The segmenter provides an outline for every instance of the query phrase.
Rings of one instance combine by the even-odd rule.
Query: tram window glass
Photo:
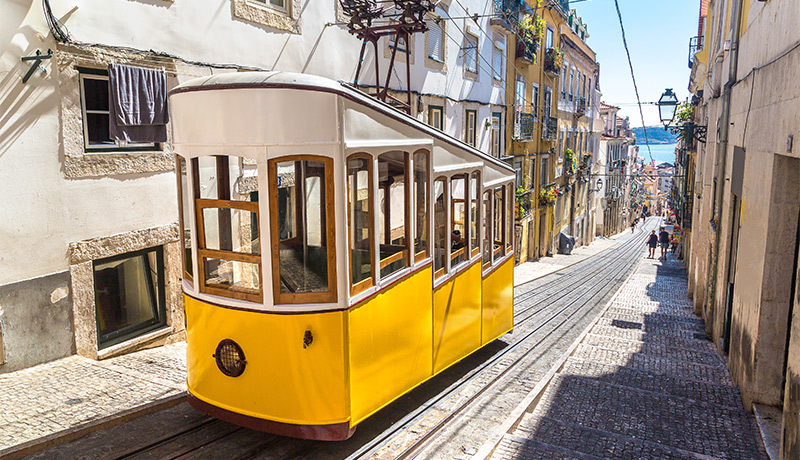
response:
[[[328,247],[329,241],[334,241],[333,224],[332,161],[328,159],[270,161],[271,226],[273,261],[273,291],[276,303],[330,302],[336,300],[333,260],[334,253]]]
[[[242,157],[223,157],[228,159],[228,163],[227,168],[228,172],[227,176],[220,175],[226,178],[226,185],[228,189],[227,195],[228,199],[239,201],[258,201],[257,196],[258,187],[257,166],[255,162]]]
[[[407,195],[406,190],[406,171],[407,153],[400,151],[389,151],[378,156],[378,215],[380,259],[380,273],[381,279],[409,265],[409,242],[407,237],[406,218]]]
[[[162,247],[157,247],[93,262],[93,272],[96,306],[96,316],[99,348],[104,348],[146,332],[166,325],[164,267]]]
[[[492,207],[491,203],[492,193],[489,189],[483,193],[483,211],[482,215],[483,221],[483,226],[482,235],[483,245],[482,262],[485,267],[491,264],[492,258],[492,240],[491,233],[492,227],[491,223],[492,221],[491,217]]]
[[[258,221],[255,207],[251,210],[216,207],[205,207],[202,203],[197,211],[201,212],[205,242],[204,249],[230,251],[248,254],[260,254]]]
[[[348,176],[348,215],[349,221],[348,236],[350,251],[352,294],[356,294],[373,285],[374,276],[372,258],[373,249],[372,238],[372,216],[371,207],[372,190],[371,157],[366,156],[360,157],[352,157],[347,160]]]
[[[428,209],[427,205],[428,201],[428,152],[419,152],[414,154],[414,185],[415,197],[414,201],[416,208],[416,227],[414,245],[415,260],[418,261],[428,257],[428,252],[429,238],[428,234],[429,230]]]
[[[188,186],[188,164],[184,158],[178,156],[178,188],[180,196],[179,204],[180,208],[179,212],[182,247],[183,278],[192,282],[194,261],[192,257],[192,240],[190,227],[188,225],[191,220],[190,194]]]
[[[433,190],[434,204],[434,263],[435,279],[443,276],[446,272],[446,233],[447,229],[446,214],[445,179],[441,178],[435,181]]]
[[[494,210],[493,214],[494,218],[494,225],[493,234],[494,240],[492,248],[494,260],[498,260],[504,253],[505,220],[504,211],[505,198],[504,195],[504,187],[500,186],[495,189],[494,196]]]
[[[470,185],[470,230],[469,234],[470,238],[470,246],[471,256],[477,255],[479,252],[479,218],[478,214],[479,210],[478,193],[478,184],[480,180],[480,172],[473,172],[471,176]]]
[[[450,202],[451,210],[451,246],[450,250],[451,268],[467,260],[467,253],[468,249],[467,245],[468,239],[467,230],[466,183],[465,176],[454,176],[451,180]]]
[[[262,302],[262,287],[260,266],[261,260],[257,185],[255,181],[255,164],[249,164],[250,190],[242,188],[245,159],[233,156],[209,156],[193,159],[194,190],[198,237],[198,264],[200,291],[215,295],[256,302]]]
[[[504,219],[505,237],[505,245],[506,253],[510,253],[512,249],[513,231],[513,226],[508,223],[514,217],[514,209],[515,203],[512,186],[508,185],[504,187],[506,191],[506,219]]]

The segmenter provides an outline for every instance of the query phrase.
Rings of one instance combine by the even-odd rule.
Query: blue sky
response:
[[[679,100],[684,100],[689,94],[687,89],[690,71],[688,67],[688,46],[690,37],[696,36],[700,0],[618,0],[622,16],[640,97],[642,102],[656,102],[666,88],[673,88]],[[587,42],[596,53],[600,68],[600,84],[604,102],[620,106],[620,116],[630,116],[632,126],[642,126],[623,43],[617,15],[613,0],[586,0],[570,3],[587,26],[590,36]],[[642,105],[647,126],[660,124],[657,107],[653,105]]]

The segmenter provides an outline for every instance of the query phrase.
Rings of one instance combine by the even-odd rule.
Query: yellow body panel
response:
[[[434,373],[439,372],[478,348],[481,344],[481,265],[479,261],[436,289],[433,294],[434,305],[433,332],[433,359]]]
[[[210,404],[245,415],[286,423],[313,425],[339,423],[349,420],[347,407],[345,357],[345,312],[337,312],[285,315],[237,310],[211,305],[184,295],[187,320],[187,382],[189,391],[195,396]],[[225,338],[232,339],[242,347],[247,363],[244,373],[238,377],[226,377],[217,367],[213,356],[218,343]],[[306,348],[302,347],[305,330],[310,330],[314,341]]]
[[[482,336],[481,343],[485,344],[495,339],[513,328],[513,257],[507,260],[499,267],[482,279]]]
[[[428,266],[358,305],[348,312],[349,338],[350,386],[352,426],[356,424],[428,378],[432,375],[431,353],[432,345],[432,296],[431,291],[432,267]]]

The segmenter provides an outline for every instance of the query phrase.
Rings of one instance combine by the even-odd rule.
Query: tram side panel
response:
[[[352,308],[348,314],[351,412],[353,426],[416,386],[431,376],[432,322],[432,294],[431,290],[432,266],[428,266],[405,279],[383,290]]]
[[[481,265],[478,261],[434,290],[434,308],[433,357],[434,373],[437,373],[463,358],[481,346]]]
[[[481,343],[485,344],[492,341],[513,328],[513,257],[510,257],[490,273],[483,277],[481,284],[482,288],[482,334]]]
[[[187,319],[187,386],[192,395],[211,405],[252,417],[296,425],[324,425],[347,422],[344,345],[344,312],[282,315],[224,308],[184,296]],[[225,376],[217,367],[214,355],[218,342],[230,338],[240,345],[245,355],[246,365],[244,372],[238,377]],[[310,331],[312,340],[308,343],[306,331]]]

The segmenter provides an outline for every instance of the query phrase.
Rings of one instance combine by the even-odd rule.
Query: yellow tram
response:
[[[513,241],[514,171],[505,164],[347,85],[316,76],[278,72],[245,72],[196,79],[176,87],[170,94],[173,140],[177,156],[184,257],[183,289],[187,323],[187,379],[191,405],[216,417],[250,428],[301,438],[339,440],[350,438],[357,424],[407,392],[513,328]]]

